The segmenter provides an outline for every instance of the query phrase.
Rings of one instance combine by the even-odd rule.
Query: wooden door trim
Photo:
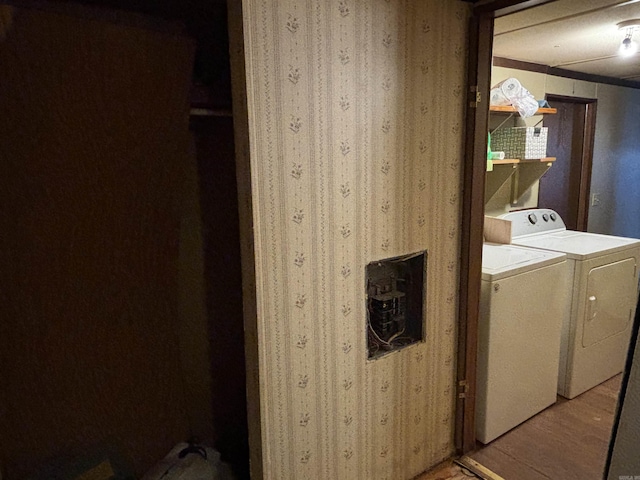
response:
[[[580,183],[578,217],[578,223],[577,228],[581,231],[587,231],[590,202],[590,190],[593,160],[596,121],[597,101],[593,101],[586,104],[584,133],[583,140],[583,155],[581,172],[580,177]]]
[[[493,16],[490,12],[472,16],[470,27],[469,72],[469,101],[467,110],[462,225],[458,352],[457,374],[458,378],[458,393],[456,407],[456,420],[455,439],[457,452],[462,455],[475,449],[475,416],[477,333],[479,309],[484,217],[484,199],[488,122],[488,102],[490,87],[491,61],[493,34]],[[480,94],[480,102],[476,104],[476,93]]]
[[[502,16],[522,11],[531,8],[555,1],[556,0],[480,0],[475,2],[474,7],[475,14],[490,14],[496,17]]]
[[[597,99],[593,98],[581,97],[562,95],[549,93],[544,97],[548,99],[551,98],[560,101],[568,103],[576,103],[585,104],[596,103]]]
[[[478,331],[484,216],[484,192],[489,108],[488,104],[492,63],[493,30],[495,17],[551,2],[556,0],[484,0],[475,4],[470,24],[468,72],[468,90],[470,101],[467,105],[464,178],[462,206],[461,247],[461,267],[459,288],[457,389],[455,435],[456,451],[461,455],[476,449],[475,428],[475,409]],[[480,94],[480,103],[469,109],[470,104],[475,103],[476,93]]]
[[[595,130],[597,103],[597,99],[591,98],[551,94],[547,94],[546,98],[552,101],[555,100],[567,103],[573,103],[585,105],[584,124],[582,135],[581,156],[581,165],[579,175],[579,182],[577,190],[578,202],[577,210],[576,227],[577,231],[586,231],[588,224],[588,217],[590,202],[590,190],[595,134]]]
[[[251,165],[245,48],[243,24],[243,3],[238,1],[228,1],[228,15],[233,116],[234,126],[234,137],[236,160],[241,256],[243,312],[245,335],[246,384],[250,467],[250,479],[255,480],[262,480],[264,476],[264,446],[262,440],[262,419],[260,389],[260,368],[258,342],[258,325],[255,253],[252,199]]]

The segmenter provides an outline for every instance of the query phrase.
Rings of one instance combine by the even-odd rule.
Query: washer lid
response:
[[[535,248],[566,253],[569,259],[583,260],[640,246],[640,240],[629,238],[566,230],[565,231],[525,237],[514,239],[514,244]]]
[[[483,248],[482,279],[487,281],[496,280],[506,277],[519,274],[546,266],[561,262],[566,259],[566,255],[562,253],[531,249],[510,245],[484,243]]]

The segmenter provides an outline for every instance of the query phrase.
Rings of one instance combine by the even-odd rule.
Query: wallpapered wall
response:
[[[468,5],[450,0],[347,0],[327,2],[244,0],[244,26],[256,264],[263,462],[264,478],[389,479],[410,478],[453,453],[455,359],[462,151]],[[427,340],[374,361],[367,361],[364,266],[370,261],[418,251],[428,249],[428,287],[426,309]]]

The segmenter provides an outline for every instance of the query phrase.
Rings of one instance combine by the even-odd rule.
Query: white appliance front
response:
[[[483,248],[483,268],[478,339],[477,385],[476,400],[476,438],[485,445],[555,402],[560,350],[561,323],[567,293],[565,255],[554,252],[547,252],[508,245],[485,244]]]
[[[531,211],[513,212],[500,217],[512,221],[513,235],[513,244],[546,250],[566,253],[570,287],[569,298],[563,320],[558,386],[558,394],[570,399],[620,373],[624,367],[638,292],[638,265],[640,261],[640,240],[582,232],[568,231],[556,213],[544,208]],[[551,220],[551,212],[556,216],[558,224]],[[531,214],[535,218],[538,222],[531,222]]]

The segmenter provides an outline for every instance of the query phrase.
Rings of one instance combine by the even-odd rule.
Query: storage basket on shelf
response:
[[[548,131],[548,127],[512,127],[508,128],[500,128],[491,133],[491,151],[505,151],[505,158],[516,159],[538,159],[546,157],[547,137]]]

